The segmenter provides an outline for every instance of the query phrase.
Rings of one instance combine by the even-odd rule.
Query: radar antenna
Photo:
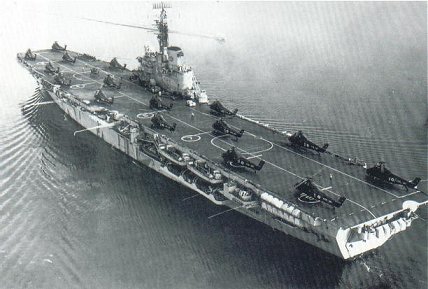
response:
[[[157,3],[153,5],[153,9],[161,9],[161,11],[159,19],[155,21],[155,27],[156,27],[158,31],[157,36],[159,43],[160,52],[163,56],[164,55],[165,47],[166,49],[169,45],[168,40],[168,26],[166,18],[167,20],[166,8],[172,8],[169,4],[162,2],[161,3]]]

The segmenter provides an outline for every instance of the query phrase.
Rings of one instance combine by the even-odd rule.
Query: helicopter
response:
[[[238,111],[238,109],[236,109],[233,111],[231,111],[223,106],[218,100],[215,100],[214,102],[209,105],[211,110],[211,113],[215,115],[223,117],[226,116],[235,116]]]
[[[107,74],[107,75],[104,79],[103,81],[104,85],[109,87],[112,88],[120,89],[122,83],[121,82],[118,84],[115,83],[112,75],[111,74]]]
[[[116,57],[114,57],[110,62],[110,68],[115,68],[125,70],[126,68],[126,64],[122,65],[119,63]]]
[[[62,59],[65,62],[71,63],[75,63],[77,58],[77,57],[72,58],[68,53],[67,51],[66,51],[63,56]]]
[[[94,67],[90,69],[90,75],[99,75],[99,69],[95,67]]]
[[[71,85],[71,81],[70,79],[67,81],[64,76],[62,72],[59,72],[55,74],[54,79],[55,83],[60,85],[63,86],[69,86]]]
[[[306,203],[315,204],[313,203],[323,202],[337,208],[341,207],[347,197],[342,196],[337,200],[334,199],[326,195],[323,191],[319,189],[315,186],[310,178],[306,178],[293,186],[296,192],[296,196],[299,201]]]
[[[101,89],[97,89],[94,95],[95,101],[101,103],[105,103],[110,105],[113,104],[114,100],[114,97],[108,97],[103,93]]]
[[[81,60],[93,62],[94,61],[96,61],[96,57],[93,56],[85,53],[81,54],[78,54],[77,58]]]
[[[230,127],[226,122],[221,119],[213,123],[212,128],[213,126],[214,131],[215,132],[213,133],[225,135],[223,134],[229,134],[236,137],[237,138],[242,136],[244,132],[244,130],[243,129],[239,130],[239,131]]]
[[[302,147],[313,150],[319,153],[324,153],[328,147],[328,143],[326,143],[321,147],[310,141],[304,136],[302,131],[300,130],[295,133],[289,136],[288,135],[288,139],[292,145]]]
[[[261,160],[258,165],[253,163],[247,159],[241,156],[236,152],[235,147],[231,147],[231,148],[224,152],[222,155],[224,162],[232,167],[246,167],[254,170],[255,172],[261,170],[265,163],[265,161]]]
[[[25,60],[36,60],[37,55],[30,50],[32,49],[28,49],[25,54],[24,57]]]
[[[166,122],[164,118],[160,113],[156,113],[151,119],[152,124],[151,127],[154,128],[165,129],[165,128],[170,130],[171,131],[175,131],[176,126],[176,122],[171,125]]]
[[[66,45],[63,47],[60,46],[56,40],[52,45],[52,50],[57,51],[66,51],[67,45]]]
[[[58,66],[55,70],[55,68],[51,62],[50,61],[46,64],[45,68],[45,72],[49,73],[50,74],[59,73],[60,68]]]
[[[163,109],[168,110],[172,109],[173,105],[173,103],[171,103],[168,105],[163,103],[160,98],[156,95],[154,95],[150,100],[149,104],[151,109]]]
[[[393,184],[403,185],[407,191],[409,187],[412,188],[417,189],[417,186],[421,180],[421,178],[417,177],[413,180],[406,180],[394,174],[389,170],[385,167],[385,162],[381,162],[383,161],[377,163],[377,164],[370,168],[366,169],[366,175],[370,178]]]

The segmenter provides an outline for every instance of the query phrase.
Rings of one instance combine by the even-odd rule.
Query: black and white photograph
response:
[[[0,289],[31,288],[166,289],[428,289],[428,207],[427,2],[371,1],[157,1],[5,0],[0,11],[0,283]]]

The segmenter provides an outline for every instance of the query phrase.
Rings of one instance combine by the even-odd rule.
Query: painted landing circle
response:
[[[196,142],[200,140],[202,138],[198,135],[186,135],[182,137],[181,136],[181,140],[187,142]]]

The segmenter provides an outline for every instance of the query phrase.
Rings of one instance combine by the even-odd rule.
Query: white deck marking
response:
[[[269,164],[278,169],[286,172],[298,178],[303,179],[304,178],[281,167],[271,162],[264,160],[268,164]],[[193,128],[198,131],[203,132],[202,130],[190,124],[170,115],[168,116],[188,126]],[[133,100],[146,106],[148,106],[147,104],[124,93],[120,92],[120,94],[125,96]],[[54,62],[58,65],[84,77],[89,78],[82,75],[78,72],[56,62]],[[363,208],[367,211],[374,216],[374,214],[366,208],[360,204],[347,198],[347,200]],[[347,174],[323,164],[315,161],[315,162],[321,165],[329,168],[343,174],[347,175]],[[367,184],[372,185],[370,184],[365,182],[357,178],[348,175],[350,177],[363,182]],[[202,112],[195,110],[199,113],[206,115],[212,118],[212,116]],[[252,155],[252,154],[240,148],[236,148],[248,154]],[[296,154],[306,158],[309,160],[314,161],[311,159],[304,156],[291,151]],[[39,55],[47,60],[51,60],[43,55]],[[255,137],[257,136],[253,134],[248,132],[246,133]],[[90,66],[92,66],[87,63],[80,60],[78,60]],[[214,146],[224,151],[225,150],[215,145]],[[101,69],[100,69],[101,72],[108,73]],[[96,80],[95,82],[102,84]],[[392,195],[394,195],[386,191],[384,191]],[[263,139],[262,136],[258,138]],[[222,140],[222,141],[228,144],[228,143]],[[275,146],[276,144],[272,142]],[[371,185],[374,187],[378,187]]]
[[[219,137],[215,137],[210,140],[212,141],[210,141],[213,146],[223,151],[225,151],[227,150],[219,146],[214,143],[214,140],[218,138]]]
[[[204,134],[208,134],[212,132],[210,131],[205,131],[207,132],[203,132],[195,134],[193,135],[195,136],[199,136]]]
[[[261,153],[260,155],[256,155],[249,157],[245,158],[248,160],[255,158],[258,158],[262,156]]]
[[[86,85],[89,85],[97,83],[95,82],[84,82],[86,83],[82,83],[73,85],[70,86],[71,89],[81,89],[86,87]],[[83,81],[82,79],[81,81]]]
[[[357,202],[352,200],[348,198],[347,197],[345,201],[348,201],[360,207],[368,212],[375,218],[377,218],[377,216],[366,207]],[[337,196],[341,197],[341,195],[334,192],[330,189],[325,189],[329,192]],[[352,211],[352,213],[350,215],[354,213]]]
[[[146,112],[148,113],[141,113],[137,114],[137,116],[136,117],[140,119],[148,119],[153,117],[154,115],[154,113],[150,112]]]
[[[78,74],[74,73],[73,76],[76,80],[84,81],[86,81],[76,76]],[[89,73],[87,72],[83,72],[78,75],[80,75],[85,73]]]
[[[254,138],[257,138],[270,144],[270,147],[266,149],[261,150],[250,153],[254,155],[256,154],[260,154],[266,152],[267,152],[273,149],[274,146],[273,143],[261,137],[257,137],[254,135],[253,134]]]
[[[196,142],[200,140],[202,138],[198,135],[186,135],[181,137],[181,140],[187,142]]]

